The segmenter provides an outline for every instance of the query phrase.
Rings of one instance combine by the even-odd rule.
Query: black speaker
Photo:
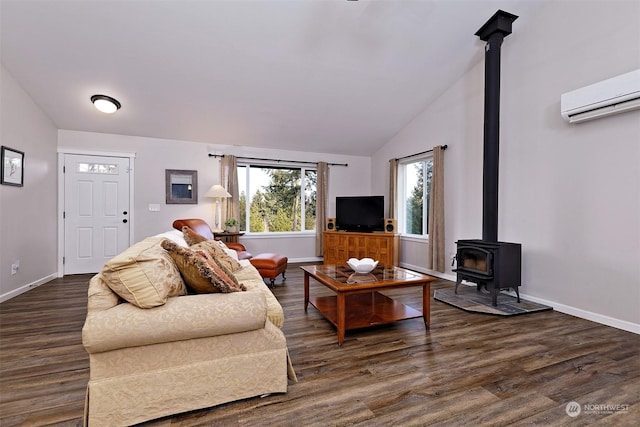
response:
[[[384,229],[385,233],[396,233],[397,226],[396,225],[396,220],[392,218],[385,218],[384,223]]]
[[[335,231],[336,229],[336,225],[335,218],[327,218],[326,223],[326,230],[331,231]]]

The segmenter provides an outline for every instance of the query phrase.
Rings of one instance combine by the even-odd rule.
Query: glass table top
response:
[[[354,284],[361,283],[384,282],[408,281],[421,279],[425,277],[419,273],[409,271],[398,267],[390,266],[378,266],[369,273],[357,273],[348,266],[324,265],[316,265],[314,266],[307,266],[303,268],[311,273],[316,273],[324,275],[337,282],[343,284]]]

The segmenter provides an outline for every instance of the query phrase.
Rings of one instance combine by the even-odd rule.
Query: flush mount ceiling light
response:
[[[104,113],[111,114],[115,112],[122,107],[121,106],[120,102],[113,98],[105,95],[94,95],[90,97],[91,101],[98,110]]]

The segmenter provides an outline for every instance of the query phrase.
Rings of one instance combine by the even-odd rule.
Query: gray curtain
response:
[[[436,146],[433,150],[433,173],[431,185],[428,226],[428,247],[429,257],[427,261],[427,267],[433,270],[441,272],[445,272],[444,217],[444,171],[443,150],[442,146]]]
[[[232,155],[223,155],[220,162],[221,170],[221,184],[232,197],[223,199],[222,209],[223,215],[222,223],[224,226],[224,220],[230,218],[234,218],[240,222],[239,201],[239,195],[237,171],[237,158]]]
[[[327,217],[328,182],[328,164],[325,162],[318,162],[317,165],[316,201],[316,256],[323,256],[323,234]]]
[[[391,218],[396,219],[397,211],[397,190],[398,168],[398,159],[389,159],[389,186],[388,209],[388,217]]]

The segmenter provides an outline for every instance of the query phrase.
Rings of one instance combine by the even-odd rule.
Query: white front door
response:
[[[130,158],[64,154],[64,274],[96,273],[101,270],[105,262],[124,250],[129,246],[130,225],[130,187]]]

